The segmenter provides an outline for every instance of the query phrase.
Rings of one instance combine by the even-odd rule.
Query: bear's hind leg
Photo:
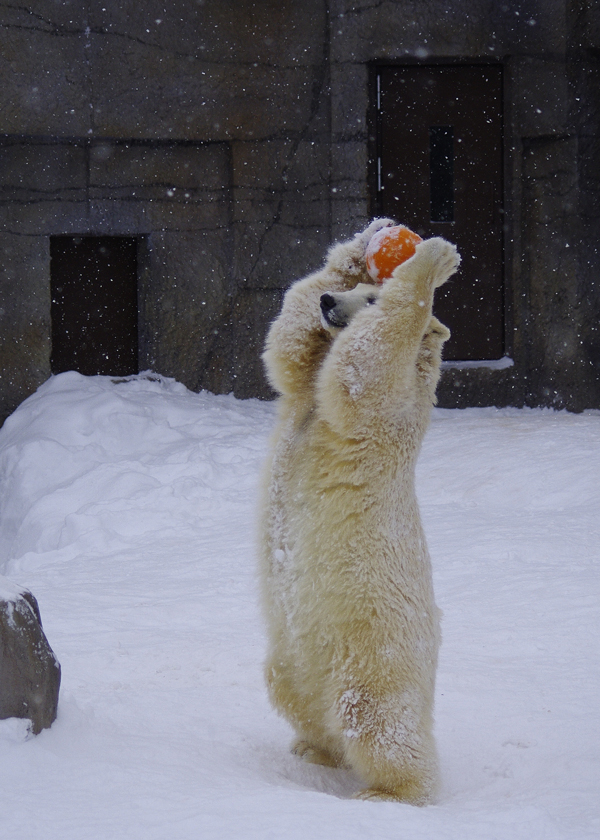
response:
[[[431,801],[431,797],[424,793],[420,784],[413,784],[409,783],[404,783],[390,791],[386,791],[381,789],[368,788],[361,791],[353,796],[354,799],[373,801],[391,801],[402,802],[418,806],[426,805]]]
[[[409,744],[399,744],[387,749],[381,746],[386,737],[374,732],[374,737],[363,739],[346,752],[351,767],[366,780],[368,787],[357,794],[355,798],[373,800],[396,800],[420,806],[428,804],[434,799],[437,789],[437,763],[433,740],[423,754],[423,742],[414,750]]]
[[[349,690],[342,695],[340,702],[341,717],[344,722],[345,748],[345,760],[367,783],[368,787],[356,796],[362,799],[380,799],[401,801],[416,805],[424,805],[432,801],[436,794],[438,773],[436,752],[432,729],[433,723],[428,703],[414,690],[397,691],[394,697],[375,697],[373,692]]]
[[[276,665],[273,659],[266,667],[266,680],[271,701],[275,709],[295,728],[298,738],[292,743],[291,752],[307,762],[332,767],[339,766],[343,757],[339,745],[328,735],[323,726],[317,722],[322,719],[322,714],[315,701],[298,689],[294,678],[295,672],[293,665],[285,667],[280,660]]]
[[[340,765],[340,760],[327,750],[314,746],[307,740],[301,738],[294,742],[292,746],[291,752],[301,758],[306,762],[325,766],[336,767]]]

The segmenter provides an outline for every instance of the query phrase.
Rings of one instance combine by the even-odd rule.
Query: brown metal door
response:
[[[502,215],[503,176],[502,149],[502,69],[498,66],[471,66],[386,66],[378,68],[378,192],[380,213],[407,225],[425,238],[440,235],[456,244],[462,256],[461,271],[436,293],[435,314],[452,330],[452,337],[444,348],[444,358],[452,360],[492,360],[504,356],[503,220]]]
[[[137,239],[117,237],[83,237],[55,236],[50,239],[51,261],[51,298],[52,338],[51,369],[53,373],[74,370],[86,375],[100,374],[121,376],[138,373]]]

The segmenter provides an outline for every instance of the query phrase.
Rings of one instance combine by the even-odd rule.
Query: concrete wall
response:
[[[440,405],[511,404],[600,407],[598,316],[599,165],[599,8],[582,0],[528,0],[500,3],[495,0],[390,0],[375,4],[366,0],[262,0],[185,0],[103,3],[80,0],[35,0],[26,6],[3,7],[0,13],[0,213],[1,407],[3,417],[50,375],[49,235],[70,233],[144,236],[145,248],[140,280],[140,363],[190,386],[245,396],[268,396],[259,359],[264,333],[289,282],[320,264],[328,244],[364,226],[373,208],[369,184],[369,65],[376,60],[500,59],[504,63],[506,83],[506,282],[512,368],[447,369],[440,388]]]
[[[508,328],[507,347],[515,365],[501,370],[457,367],[444,371],[439,390],[440,405],[548,405],[576,410],[600,406],[600,347],[597,322],[600,311],[600,195],[598,177],[600,162],[599,120],[600,116],[600,7],[596,4],[558,0],[511,2],[460,0],[456,2],[388,2],[373,4],[359,0],[335,0],[331,4],[332,135],[335,160],[341,160],[353,128],[356,147],[355,192],[364,181],[368,62],[374,59],[401,61],[469,58],[502,60],[505,79],[505,265]]]

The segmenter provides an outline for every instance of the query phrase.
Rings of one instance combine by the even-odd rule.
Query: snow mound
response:
[[[149,373],[118,380],[67,373],[51,378],[8,419],[0,432],[0,570],[14,586],[28,586],[39,600],[45,631],[64,671],[58,717],[52,728],[29,740],[26,721],[0,721],[0,755],[4,800],[0,836],[50,840],[123,838],[153,840],[326,837],[330,840],[404,836],[450,840],[589,840],[600,833],[600,727],[597,710],[600,682],[599,534],[600,415],[508,410],[435,411],[418,466],[418,493],[434,566],[437,599],[444,612],[436,717],[444,787],[439,805],[429,808],[351,800],[361,783],[345,771],[307,765],[287,752],[291,733],[268,707],[261,671],[264,644],[255,582],[254,535],[259,474],[274,416],[274,405],[188,391],[175,381]]]

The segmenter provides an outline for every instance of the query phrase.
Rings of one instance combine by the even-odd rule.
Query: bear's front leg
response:
[[[280,394],[291,396],[311,388],[317,371],[331,344],[331,335],[322,327],[320,315],[320,300],[322,293],[330,291],[342,291],[354,288],[359,283],[373,283],[366,270],[365,250],[373,234],[382,228],[394,224],[391,219],[376,219],[363,231],[355,235],[352,240],[332,246],[322,269],[293,284],[286,293],[280,314],[271,326],[267,338],[263,358],[270,383]]]
[[[434,289],[446,281],[456,270],[461,260],[454,246],[439,237],[418,244],[414,256],[396,268],[391,278],[384,283],[376,303],[358,312],[347,327],[339,332],[321,368],[317,383],[317,403],[322,416],[337,432],[349,437],[375,433],[377,426],[384,435],[396,427],[401,412],[411,410],[421,391],[419,373],[429,377],[430,383],[434,384],[441,345],[448,332],[439,322],[422,348],[423,339],[431,323]],[[429,361],[424,357],[431,350]]]
[[[436,403],[435,391],[439,378],[443,344],[450,338],[450,332],[448,328],[432,315],[421,342],[416,365],[419,379],[428,394],[428,398],[432,405]]]
[[[421,291],[430,299],[434,289],[444,284],[458,269],[461,259],[456,246],[440,237],[436,237],[419,243],[416,247],[415,254],[410,259],[396,267],[390,279],[383,284],[381,299],[393,297],[394,291],[399,289]],[[427,299],[421,298],[414,302],[422,308],[429,309],[428,320],[430,313],[430,307]],[[408,302],[406,296],[403,296],[403,305]]]

